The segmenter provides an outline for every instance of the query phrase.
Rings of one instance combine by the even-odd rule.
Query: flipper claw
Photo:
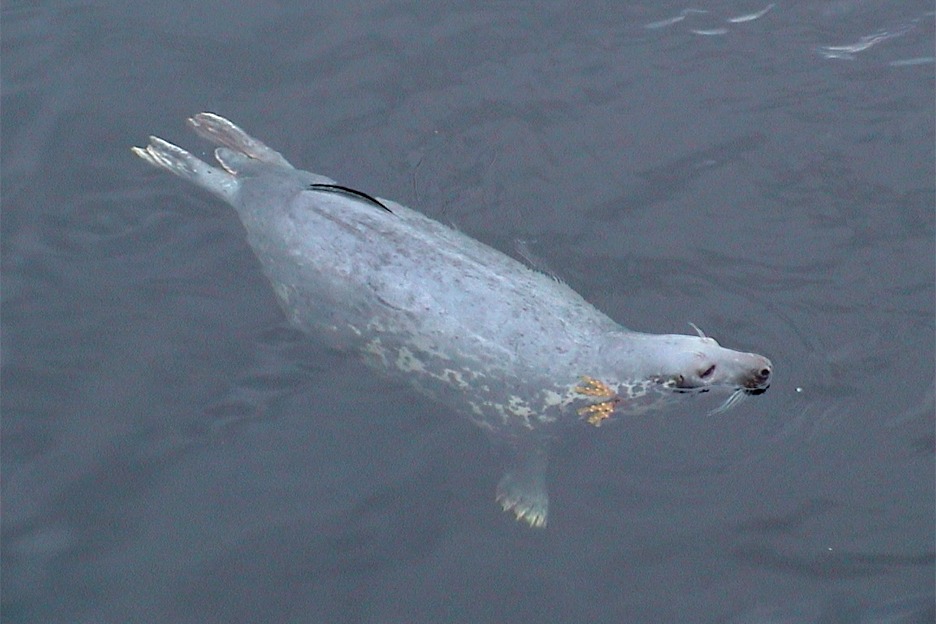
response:
[[[509,511],[513,513],[517,521],[521,521],[535,528],[545,527],[547,523],[548,505],[548,498],[544,489],[537,491],[525,491],[509,472],[498,485],[496,499],[504,511]]]

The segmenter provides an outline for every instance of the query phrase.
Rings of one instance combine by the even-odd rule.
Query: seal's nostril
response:
[[[760,377],[764,379],[770,378],[769,377],[772,371],[768,368],[765,368],[760,371]]]

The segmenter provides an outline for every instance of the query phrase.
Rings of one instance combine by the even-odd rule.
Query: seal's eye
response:
[[[716,366],[713,364],[699,374],[699,379],[705,379],[709,377],[715,372]]]

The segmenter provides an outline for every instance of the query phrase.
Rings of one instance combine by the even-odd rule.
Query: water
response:
[[[317,7],[285,2],[255,8],[237,3],[5,3],[2,16],[2,614],[4,622],[679,622],[933,622],[934,514],[934,19],[931,3],[843,0],[800,5],[743,3],[632,5],[596,3],[350,3]],[[196,147],[182,120],[201,109],[223,113],[302,166],[366,191],[400,201],[510,253],[540,262],[621,323],[645,331],[691,333],[690,321],[729,347],[762,352],[773,360],[777,376],[769,392],[715,417],[702,402],[656,416],[570,434],[552,453],[550,528],[536,533],[515,523],[492,501],[503,458],[472,425],[287,328],[231,209],[132,158],[129,149],[153,134]]]

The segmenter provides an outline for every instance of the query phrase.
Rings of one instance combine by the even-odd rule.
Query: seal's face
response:
[[[721,347],[714,339],[704,336],[668,335],[659,337],[660,371],[658,379],[676,392],[705,392],[711,390],[721,390],[730,392],[741,391],[747,394],[762,394],[769,385],[772,369],[770,360],[760,355],[735,351]]]

